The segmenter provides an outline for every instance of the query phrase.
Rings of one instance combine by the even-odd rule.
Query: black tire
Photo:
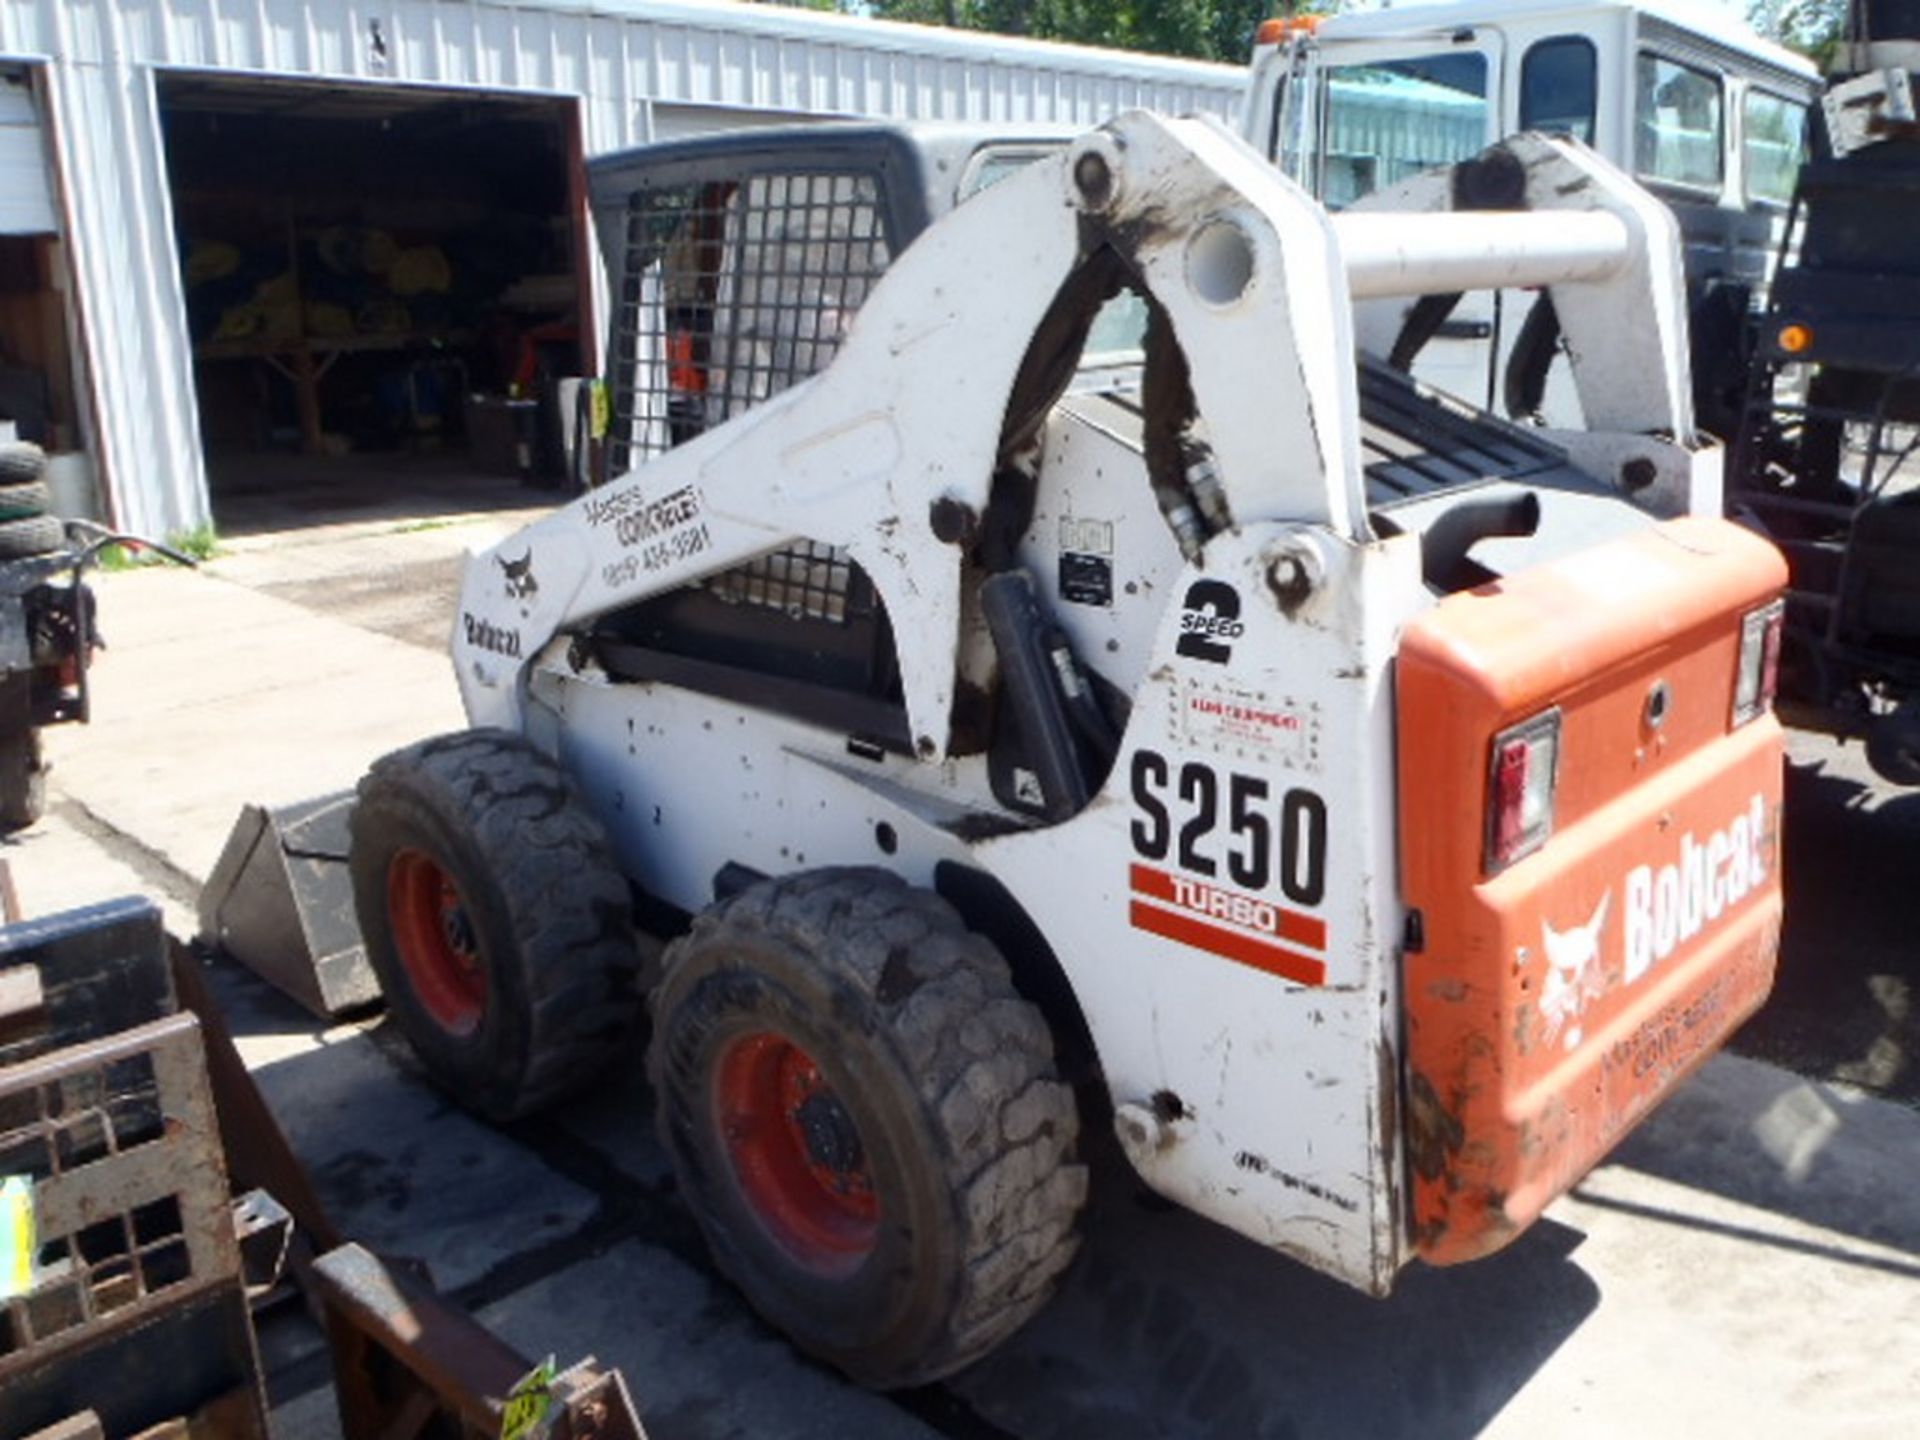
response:
[[[0,521],[30,518],[47,514],[51,501],[50,489],[44,481],[36,480],[12,484],[0,484]]]
[[[0,833],[10,833],[33,825],[44,815],[46,799],[46,767],[38,732],[31,729],[0,737]]]
[[[0,560],[23,559],[58,551],[65,547],[66,537],[64,523],[52,515],[0,521]]]
[[[529,1115],[582,1084],[631,1044],[642,1000],[630,891],[613,861],[605,830],[582,804],[559,767],[515,734],[481,730],[432,739],[377,760],[360,784],[351,822],[350,870],[359,925],[390,1012],[434,1081],[461,1105],[497,1122]],[[439,916],[422,915],[421,892],[438,892]],[[438,923],[440,946],[408,944]]]
[[[11,485],[40,479],[46,468],[46,455],[40,446],[26,441],[0,443],[0,485]]]
[[[1920,707],[1910,702],[1870,723],[1865,740],[1866,755],[1872,769],[1891,784],[1906,787],[1920,786]]]
[[[1086,1169],[1073,1161],[1078,1124],[1073,1094],[1055,1075],[1052,1039],[1038,1010],[1017,995],[1002,956],[942,899],[879,870],[824,870],[759,884],[707,912],[669,949],[655,1003],[649,1063],[663,1141],[717,1264],[762,1315],[805,1350],[875,1389],[922,1384],[966,1367],[1009,1336],[1044,1304],[1077,1249],[1076,1221],[1086,1195]],[[783,1089],[777,1124],[755,1126],[774,1111],[741,1104],[743,1069],[769,1044],[797,1049],[820,1088]],[[805,1145],[795,1185],[804,1190],[809,1176],[849,1220],[817,1244],[812,1205],[768,1203],[782,1125]]]

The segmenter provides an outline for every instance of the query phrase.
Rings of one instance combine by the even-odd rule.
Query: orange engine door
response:
[[[1765,541],[1719,519],[1668,522],[1444,600],[1407,629],[1400,646],[1397,684],[1399,835],[1406,903],[1419,914],[1420,938],[1405,959],[1407,1134],[1415,1250],[1431,1263],[1455,1263],[1497,1250],[1572,1185],[1763,1002],[1772,982],[1782,910],[1777,849],[1784,744],[1769,706],[1736,723],[1735,692],[1744,622],[1780,594],[1785,563]],[[1498,806],[1499,766],[1526,774],[1513,730],[1545,734],[1557,710],[1557,753],[1528,752],[1554,776],[1538,847],[1502,867],[1493,850],[1540,812]]]

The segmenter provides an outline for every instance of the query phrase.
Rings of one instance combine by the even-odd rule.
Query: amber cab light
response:
[[[1552,832],[1562,716],[1556,707],[1498,734],[1492,745],[1488,787],[1485,871],[1492,876],[1542,847]]]
[[[1312,35],[1318,30],[1324,17],[1318,14],[1303,14],[1299,15],[1271,17],[1263,21],[1258,28],[1255,39],[1256,46],[1280,44],[1293,35]]]

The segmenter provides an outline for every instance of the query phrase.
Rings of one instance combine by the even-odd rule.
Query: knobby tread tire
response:
[[[39,445],[26,441],[0,442],[0,485],[9,485],[40,480],[46,468],[46,454]]]
[[[66,542],[64,522],[55,517],[42,515],[26,518],[0,520],[0,560],[28,558],[61,550]]]
[[[51,497],[48,485],[41,479],[0,485],[0,520],[9,520],[30,518],[46,514],[50,506]]]
[[[632,923],[630,890],[613,861],[607,835],[554,762],[510,731],[474,730],[430,739],[385,756],[362,778],[352,819],[351,873],[363,935],[392,1012],[433,1079],[460,1103],[497,1122],[518,1118],[553,1104],[630,1048],[641,1007],[641,957]],[[406,845],[425,849],[453,877],[472,913],[489,985],[487,1012],[478,1034],[465,1044],[450,1036],[414,1002],[388,924],[386,875],[393,855]]]
[[[878,869],[825,869],[762,883],[707,911],[668,950],[654,1005],[654,1038],[649,1060],[662,1134],[720,1265],[764,1314],[803,1347],[876,1389],[924,1384],[962,1369],[1004,1341],[1046,1302],[1078,1248],[1077,1221],[1087,1193],[1087,1171],[1073,1159],[1079,1122],[1073,1093],[1056,1075],[1052,1037],[1038,1009],[1017,995],[1005,959],[942,898]],[[718,1182],[696,1142],[699,1124],[713,1112],[696,1085],[698,1027],[676,1024],[681,1008],[697,1011],[715,995],[737,994],[740,958],[771,949],[818,971],[827,997],[821,1019],[841,1045],[870,1047],[904,1092],[893,1098],[923,1121],[924,1148],[906,1159],[923,1170],[912,1181],[947,1203],[943,1223],[952,1226],[951,1274],[920,1277],[924,1299],[892,1328],[859,1344],[823,1338],[766,1302],[767,1278],[707,1204]]]

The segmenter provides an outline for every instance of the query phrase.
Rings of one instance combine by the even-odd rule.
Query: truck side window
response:
[[[1593,44],[1582,36],[1556,36],[1536,42],[1527,50],[1521,69],[1519,122],[1521,129],[1568,134],[1588,144],[1593,142],[1596,110],[1596,53]]]
[[[1750,203],[1783,204],[1790,202],[1803,156],[1805,107],[1798,103],[1757,89],[1746,94],[1743,119],[1742,156],[1746,200]]]
[[[1717,192],[1723,180],[1724,102],[1720,80],[1712,73],[1643,51],[1636,63],[1635,170],[1640,179]]]
[[[1349,204],[1378,187],[1389,186],[1423,170],[1454,163],[1479,153],[1487,144],[1488,68],[1485,56],[1477,52],[1456,52],[1338,67],[1329,71],[1323,150],[1325,157],[1324,202],[1334,209]]]

